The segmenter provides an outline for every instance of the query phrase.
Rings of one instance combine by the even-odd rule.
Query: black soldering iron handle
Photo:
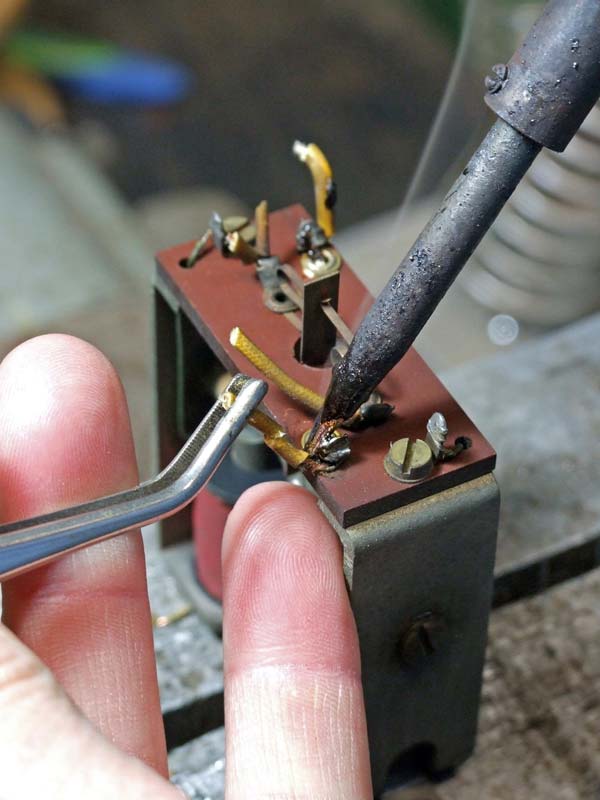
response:
[[[551,0],[509,64],[496,69],[496,79],[487,82],[489,92],[486,100],[499,117],[439,208],[362,321],[344,358],[335,366],[319,422],[349,419],[410,347],[448,289],[485,234],[543,146],[558,150],[564,149],[600,96],[600,0]]]

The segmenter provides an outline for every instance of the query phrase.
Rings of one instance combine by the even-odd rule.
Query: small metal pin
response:
[[[256,249],[262,257],[270,256],[269,218],[268,205],[265,199],[255,209],[256,246]]]
[[[152,614],[152,623],[154,628],[163,628],[168,626],[183,619],[193,612],[193,609],[191,605],[186,605],[170,613],[162,614]]]
[[[194,245],[188,257],[181,261],[181,266],[189,269],[193,267],[204,254],[205,251],[209,242],[212,238],[212,230],[209,228],[203,235]]]
[[[181,260],[180,265],[185,268],[192,268],[210,249],[209,244],[216,246],[222,253],[225,241],[225,235],[237,232],[247,242],[253,242],[256,236],[256,229],[245,216],[233,216],[222,220],[218,214],[214,212],[209,228],[195,243],[187,258]]]

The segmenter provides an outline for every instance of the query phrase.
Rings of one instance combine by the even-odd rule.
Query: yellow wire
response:
[[[315,196],[316,212],[316,218],[319,225],[324,231],[327,238],[331,238],[335,232],[334,212],[328,205],[328,198],[333,178],[332,169],[323,151],[314,143],[306,144],[296,141],[293,146],[293,152],[300,160],[308,166],[312,176]]]
[[[240,328],[236,327],[230,332],[230,343],[250,361],[265,377],[269,379],[291,398],[301,403],[313,413],[318,413],[322,408],[324,400],[322,396],[295,380],[279,367],[256,345],[244,334]]]

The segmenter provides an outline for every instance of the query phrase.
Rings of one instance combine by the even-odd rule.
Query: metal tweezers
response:
[[[0,581],[35,568],[62,555],[170,516],[189,503],[208,482],[251,416],[266,394],[267,386],[265,382],[237,374],[225,389],[236,397],[228,411],[221,402],[217,401],[174,459],[157,477],[132,489],[48,514],[0,526]]]

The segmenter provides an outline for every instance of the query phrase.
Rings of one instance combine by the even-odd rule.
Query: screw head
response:
[[[429,611],[414,618],[401,640],[400,645],[400,653],[402,661],[406,667],[415,667],[424,661],[440,649],[446,631],[446,627],[443,617],[436,613]]]
[[[484,81],[486,90],[492,94],[499,92],[503,87],[508,77],[508,65],[501,63],[499,64],[495,64],[492,68],[492,74],[487,76]]]
[[[499,80],[504,81],[508,78],[508,66],[504,63],[496,63],[492,68],[492,72],[496,75]]]
[[[420,439],[403,438],[392,443],[384,461],[384,467],[388,475],[394,479],[402,482],[413,483],[424,479],[431,473],[434,463],[432,451],[428,444]]]
[[[484,83],[486,91],[491,94],[494,94],[500,91],[502,87],[502,81],[499,80],[490,76],[485,76]]]

